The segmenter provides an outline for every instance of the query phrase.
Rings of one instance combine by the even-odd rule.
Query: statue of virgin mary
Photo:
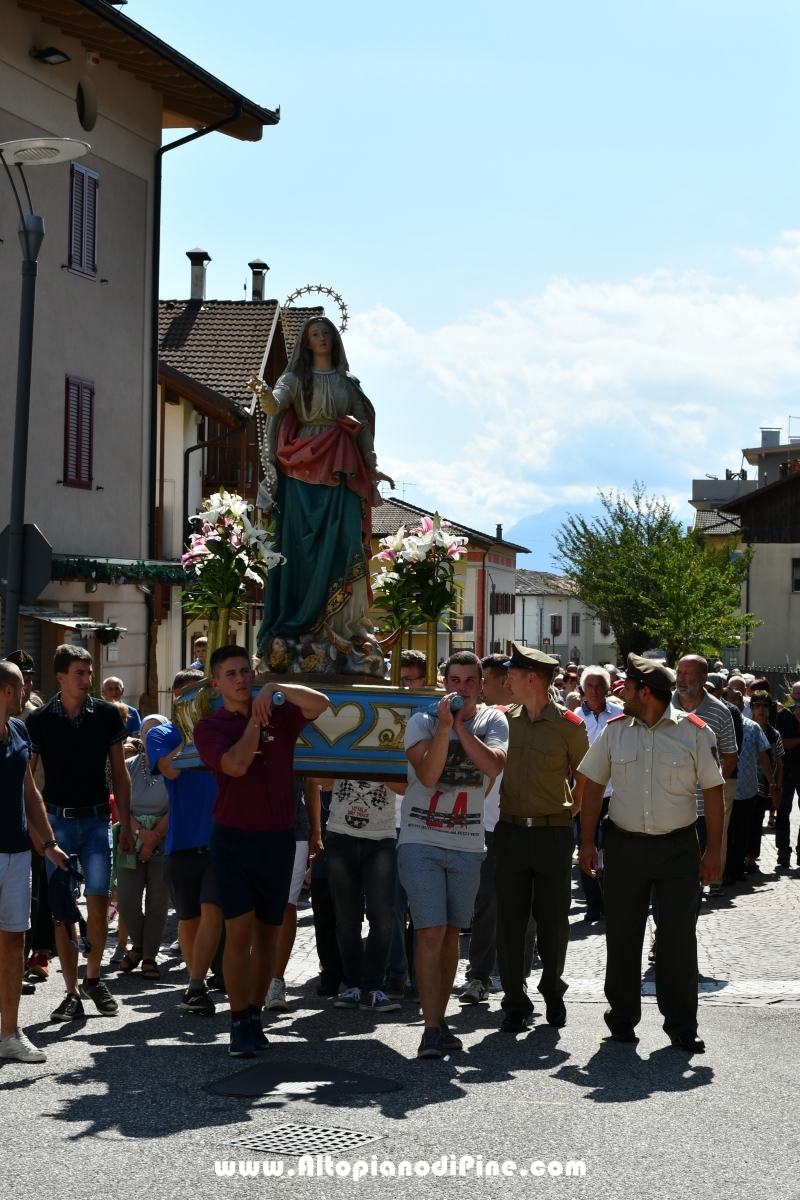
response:
[[[262,623],[258,633],[258,651],[271,669],[315,670],[324,664],[330,671],[337,644],[340,652],[368,643],[373,628],[367,614],[372,600],[369,575],[372,506],[383,503],[376,485],[380,480],[395,483],[378,469],[374,444],[375,410],[349,369],[340,333],[329,319],[315,316],[306,322],[295,343],[287,369],[272,389],[256,376],[249,382],[267,416],[263,455],[265,475],[257,504],[272,511],[278,544],[287,561],[269,572]]]

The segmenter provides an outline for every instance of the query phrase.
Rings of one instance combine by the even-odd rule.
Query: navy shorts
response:
[[[281,925],[289,897],[295,856],[295,840],[294,829],[264,832],[256,832],[215,825],[211,839],[211,858],[219,902],[225,919],[232,919],[254,911],[257,920],[270,925]]]
[[[163,859],[163,879],[169,890],[175,910],[179,920],[192,920],[200,917],[202,904],[220,905],[213,872],[210,849],[206,848],[175,850]]]

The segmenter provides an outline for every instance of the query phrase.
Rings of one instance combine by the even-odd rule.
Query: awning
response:
[[[59,625],[69,629],[92,632],[102,623],[88,617],[71,613],[58,609],[53,609],[37,606],[20,606],[20,616],[27,618],[33,618],[47,623]]]
[[[119,635],[124,635],[127,631],[126,627],[112,626],[89,617],[71,613],[58,609],[53,609],[37,606],[20,606],[20,616],[56,625],[79,632],[82,637],[99,636],[99,640],[105,644],[102,631],[117,630]],[[117,640],[112,636],[106,635],[108,640]]]

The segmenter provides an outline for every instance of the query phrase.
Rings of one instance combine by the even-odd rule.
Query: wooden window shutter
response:
[[[90,381],[68,376],[66,380],[64,449],[64,486],[80,488],[90,490],[92,485],[92,453],[94,384]]]
[[[71,165],[68,267],[70,271],[88,278],[97,279],[97,220],[99,177],[97,173],[73,161]]]

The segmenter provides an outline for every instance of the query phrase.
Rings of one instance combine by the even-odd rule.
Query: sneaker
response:
[[[101,980],[89,984],[84,979],[83,990],[94,1003],[99,1013],[106,1016],[112,1016],[118,1014],[119,1006],[107,987]]]
[[[388,1012],[400,1010],[401,1006],[399,1001],[390,998],[382,991],[377,989],[366,994],[368,998],[360,1002],[358,1006],[362,1011]]]
[[[128,947],[122,943],[118,943],[111,956],[109,962],[115,964],[122,962],[128,952]]]
[[[334,1008],[351,1009],[359,1008],[361,999],[361,992],[359,988],[355,987],[344,990],[334,1002]]]
[[[441,1027],[435,1027],[425,1028],[417,1053],[417,1058],[442,1058],[444,1053],[443,1037]]]
[[[405,981],[397,978],[388,977],[386,981],[384,989],[384,993],[392,1000],[403,1000],[405,993]]]
[[[46,981],[49,976],[49,959],[46,951],[42,950],[36,950],[31,953],[26,963],[25,978]]]
[[[469,981],[464,989],[458,998],[459,1003],[463,1005],[476,1005],[487,1000],[489,996],[489,990],[480,979],[475,978]]]
[[[110,901],[108,906],[107,915],[107,921],[109,928],[118,921],[119,913],[118,905],[116,901]]]
[[[275,1011],[289,1011],[290,1007],[286,1000],[286,991],[284,979],[273,978],[269,986],[265,1006],[268,1010]]]
[[[459,1051],[463,1049],[463,1044],[461,1040],[450,1028],[445,1021],[441,1021],[440,1027],[442,1038],[442,1048],[445,1053],[449,1053],[455,1051]]]
[[[248,1058],[256,1056],[251,1036],[249,1025],[240,1019],[231,1024],[230,1040],[228,1054],[233,1057],[241,1057]]]
[[[50,1020],[66,1022],[85,1017],[85,1012],[80,997],[76,994],[68,993],[60,1004],[50,1015]]]
[[[207,984],[210,991],[218,991],[227,996],[227,991],[223,975],[219,972],[211,975],[208,979]]]
[[[216,1011],[215,1006],[210,998],[208,990],[205,986],[200,989],[185,989],[182,1000],[179,1007],[182,1011],[201,1016],[213,1017]]]
[[[171,955],[180,955],[182,954],[180,942],[177,938],[168,948],[167,953]]]
[[[22,1030],[18,1029],[15,1033],[4,1039],[0,1040],[0,1059],[29,1063],[38,1063],[45,1062],[47,1057],[45,1052],[35,1047]]]
[[[255,1050],[259,1051],[268,1047],[269,1043],[263,1028],[260,1014],[253,1013],[250,1017],[250,1035],[251,1041]]]
[[[715,897],[719,897],[724,895],[724,890],[721,883],[717,882],[710,885],[709,890],[709,896]]]

